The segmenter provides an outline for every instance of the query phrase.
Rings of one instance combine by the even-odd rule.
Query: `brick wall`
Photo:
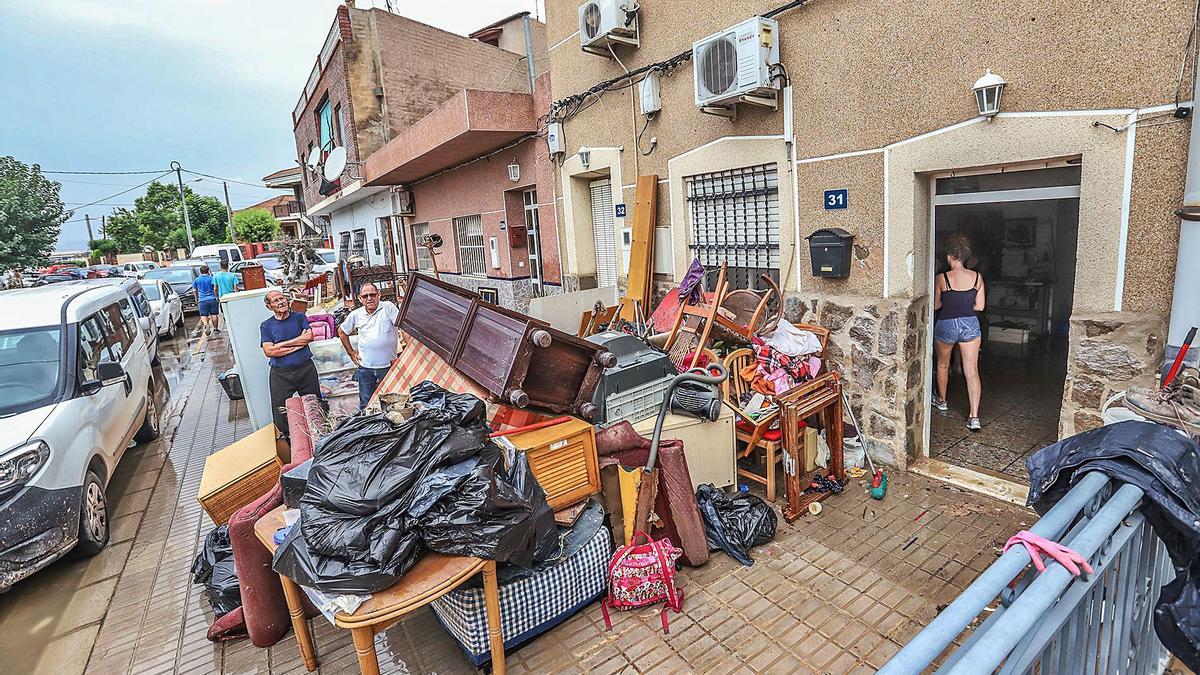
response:
[[[528,77],[523,59],[519,55],[400,16],[377,10],[371,10],[376,38],[381,46],[382,76],[386,101],[388,128],[392,136],[419,120],[465,88],[472,88],[529,93]]]

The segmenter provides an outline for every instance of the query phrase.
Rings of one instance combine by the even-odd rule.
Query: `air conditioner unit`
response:
[[[634,47],[639,46],[638,17],[639,6],[635,0],[590,0],[579,7],[579,33],[582,50],[601,55],[612,56],[609,50],[612,45],[626,45]]]
[[[696,42],[693,46],[693,64],[695,83],[695,103],[702,111],[732,117],[737,103],[748,103],[775,108],[778,88],[774,68],[779,62],[778,22],[769,18],[755,17]]]
[[[396,215],[405,216],[411,216],[415,215],[415,196],[411,188],[399,188],[395,190],[396,200]]]

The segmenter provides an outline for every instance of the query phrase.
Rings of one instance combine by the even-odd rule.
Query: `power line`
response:
[[[81,175],[145,175],[158,173],[162,170],[142,171],[61,171],[41,170],[41,173],[46,174]]]
[[[127,193],[139,188],[150,184],[162,177],[168,175],[171,171],[166,171],[149,180],[98,200],[84,204],[71,210],[79,210],[86,207],[95,205],[108,200]]]
[[[264,185],[260,184],[251,183],[234,179],[217,176],[187,169],[183,169],[183,171],[190,174],[197,175],[212,179],[230,182],[266,190],[283,190],[287,188],[270,188]]]

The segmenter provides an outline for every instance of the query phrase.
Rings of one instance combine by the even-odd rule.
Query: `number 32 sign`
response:
[[[825,190],[823,204],[825,210],[831,210],[846,209],[848,201],[848,189],[833,189],[829,190]]]

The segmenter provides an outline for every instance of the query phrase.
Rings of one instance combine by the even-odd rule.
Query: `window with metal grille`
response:
[[[477,291],[482,300],[498,305],[499,301],[498,289],[486,287],[479,287]]]
[[[486,276],[485,248],[484,236],[481,215],[475,215],[453,219],[458,247],[461,273],[465,275],[478,276]]]
[[[341,261],[350,257],[350,250],[351,236],[350,232],[341,232],[339,235],[339,253],[338,257]]]
[[[759,275],[768,274],[778,283],[780,265],[778,175],[777,164],[761,165],[692,176],[685,178],[691,221],[690,248],[706,268],[717,268],[724,260],[729,264],[727,277],[731,288],[762,288]],[[715,283],[715,275],[709,275],[708,284]]]
[[[367,256],[366,243],[366,229],[354,229],[352,233],[351,257],[360,256],[365,258]]]
[[[429,233],[429,223],[420,223],[411,225],[413,245],[417,271],[433,271],[434,267],[432,258],[429,249],[422,245],[423,240]]]

